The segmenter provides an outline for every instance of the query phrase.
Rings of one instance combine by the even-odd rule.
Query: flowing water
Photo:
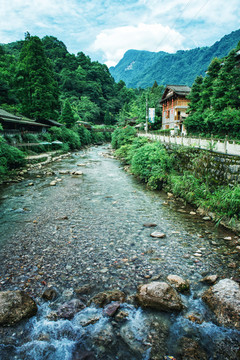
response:
[[[236,359],[240,340],[240,332],[219,326],[211,313],[201,300],[201,294],[208,287],[200,281],[205,274],[217,274],[221,278],[239,278],[239,256],[234,243],[237,239],[234,234],[222,228],[216,228],[212,222],[203,220],[200,216],[191,214],[192,209],[183,203],[168,199],[166,193],[150,191],[125,171],[118,161],[109,156],[109,147],[94,147],[79,152],[64,160],[30,172],[21,182],[2,186],[0,193],[1,214],[0,219],[0,280],[1,290],[24,290],[35,298],[39,308],[37,316],[14,327],[0,329],[0,359],[60,359],[163,359],[165,355],[178,356],[180,338],[185,337],[196,340],[210,359]],[[191,281],[191,293],[182,296],[186,308],[179,314],[169,314],[135,307],[134,298],[138,285],[157,279],[165,281],[168,274],[176,274]],[[51,321],[47,315],[65,301],[75,298],[80,294],[75,290],[84,287],[88,290],[80,298],[86,302],[94,295],[102,291],[117,289],[122,290],[127,296],[126,303],[121,305],[120,311],[128,315],[123,319],[105,317],[101,309],[89,305],[70,320]],[[44,302],[41,295],[47,286],[53,286],[58,292],[57,300],[50,302]],[[142,225],[149,222],[158,224],[155,229],[167,234],[163,240],[150,237],[152,230]],[[62,170],[81,170],[83,175],[60,174]],[[193,322],[186,317],[191,314],[197,314],[201,321]],[[54,179],[58,180],[55,187],[49,185]],[[225,237],[231,237],[233,241],[227,241]]]

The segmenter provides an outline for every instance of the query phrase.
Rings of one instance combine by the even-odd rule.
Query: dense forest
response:
[[[36,36],[32,36],[27,33],[24,40],[0,46],[0,106],[6,110],[21,114],[39,120],[46,118],[61,121],[61,116],[66,100],[71,105],[75,120],[89,121],[97,124],[104,123],[113,124],[116,120],[116,116],[123,105],[136,95],[134,91],[126,87],[123,81],[116,83],[109,72],[107,66],[92,60],[82,52],[75,55],[69,53],[64,43],[51,36],[45,36],[42,40]]]
[[[228,35],[224,36],[220,41],[209,47],[200,47],[186,51],[180,50],[173,54],[167,53],[162,51],[157,53],[153,52],[136,50],[130,50],[126,52],[124,56],[116,66],[110,68],[110,72],[116,81],[123,80],[128,87],[137,88],[145,88],[151,86],[156,80],[159,85],[174,84],[183,84],[191,86],[198,75],[205,75],[205,72],[213,58],[217,57],[221,58],[227,55],[237,44],[240,38],[240,30],[237,30]]]
[[[188,133],[207,135],[213,134],[221,137],[228,136],[239,139],[240,137],[240,41],[236,48],[231,50],[227,56],[221,59],[217,58],[213,59],[208,68],[205,77],[199,76],[196,78],[189,95],[190,102],[188,111],[189,115],[185,120],[185,123]]]

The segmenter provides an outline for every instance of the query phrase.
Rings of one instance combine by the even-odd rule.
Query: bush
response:
[[[125,145],[132,142],[137,135],[137,133],[136,129],[135,129],[130,126],[128,126],[124,128],[118,128],[113,132],[112,137],[112,141],[111,143],[113,148],[116,149],[120,148],[123,145]]]
[[[105,142],[105,137],[103,132],[96,132],[92,131],[91,133],[92,139],[92,143],[95,144],[100,144]]]
[[[90,131],[83,126],[77,126],[73,129],[78,133],[80,140],[81,144],[84,145],[89,145],[91,142],[91,135]]]
[[[158,143],[150,143],[138,148],[132,158],[131,164],[131,168],[132,172],[145,182],[146,182],[151,189],[161,189],[164,181],[166,181],[168,173],[171,171],[173,163],[173,157],[169,155],[163,146]]]
[[[37,143],[39,142],[39,138],[38,134],[36,134],[26,133],[22,135],[23,142],[33,143]]]
[[[0,139],[0,173],[3,174],[7,173],[8,171],[25,165],[26,162],[25,159],[23,152],[16,148],[10,145],[9,146],[1,136]]]
[[[68,145],[71,150],[79,149],[81,147],[81,143],[80,138],[77,132],[74,131],[65,127],[57,128],[59,127],[53,127],[49,129],[52,136],[53,141],[57,140],[62,142]]]

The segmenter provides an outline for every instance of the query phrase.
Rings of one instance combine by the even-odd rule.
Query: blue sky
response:
[[[165,51],[173,53],[178,50],[182,50],[205,46],[209,46],[231,32],[240,28],[240,7],[239,0],[139,0],[43,0],[0,0],[1,19],[0,24],[0,43],[7,43],[18,40],[24,39],[24,35],[27,31],[32,35],[36,35],[41,38],[46,35],[52,35],[64,42],[70,53],[76,53],[82,51],[93,60],[97,60],[110,66],[116,65],[128,49],[155,51]]]

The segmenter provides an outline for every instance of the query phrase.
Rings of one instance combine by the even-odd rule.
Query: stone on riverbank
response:
[[[151,232],[151,237],[158,238],[164,238],[166,235],[165,234],[161,232],[156,231],[152,233]]]
[[[181,277],[177,275],[169,274],[171,275],[168,275],[167,279],[170,283],[171,284],[180,292],[184,292],[189,291],[190,285],[190,284],[188,280],[185,280]]]
[[[217,281],[218,277],[218,275],[208,275],[204,277],[201,281],[201,282],[205,282],[205,283],[213,285],[211,284],[213,284]]]
[[[155,227],[158,225],[154,223],[144,223],[143,226],[147,228]]]
[[[18,290],[16,291],[8,291],[0,292],[0,325],[6,325],[8,326],[13,325],[25,318],[29,318],[37,314],[37,306],[34,300],[27,294],[23,291]]]
[[[143,285],[139,287],[137,297],[136,295],[137,300],[141,306],[146,307],[154,308],[160,310],[169,312],[170,311],[181,311],[183,308],[183,304],[181,299],[176,290],[170,285],[164,282],[156,282],[158,281]]]
[[[204,293],[202,297],[203,301],[205,301],[216,316],[220,324],[229,327],[235,327],[240,330],[240,287],[237,282],[230,279],[223,279],[216,284],[211,287]]]
[[[83,174],[83,172],[81,171],[75,170],[71,172],[71,175],[78,176],[84,175]]]
[[[93,303],[98,306],[101,307],[103,307],[113,301],[117,301],[121,303],[123,303],[125,300],[126,296],[122,291],[118,290],[111,290],[109,291],[101,292],[96,295],[92,298],[90,300],[88,305],[92,304]]]

